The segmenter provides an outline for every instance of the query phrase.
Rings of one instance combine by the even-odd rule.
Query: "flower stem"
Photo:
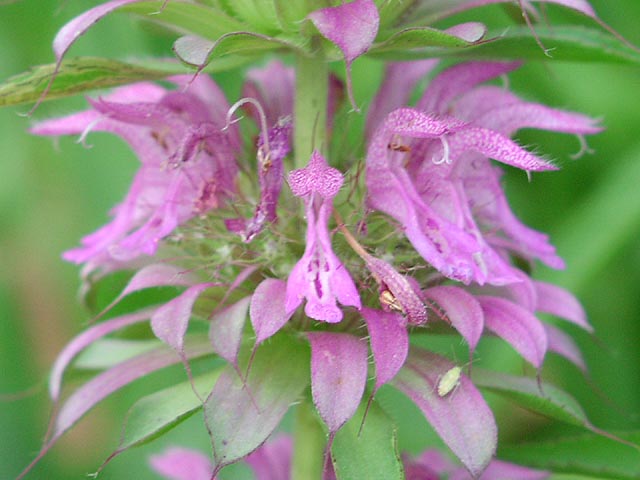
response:
[[[299,55],[296,59],[296,83],[294,117],[294,136],[295,168],[302,168],[306,165],[314,148],[322,151],[326,138],[327,107],[328,97],[328,65],[323,57],[310,57]]]
[[[321,479],[323,474],[324,453],[326,442],[326,436],[320,423],[317,415],[311,402],[307,400],[299,404],[297,408],[294,431],[294,448],[291,473],[291,480],[310,480]]]

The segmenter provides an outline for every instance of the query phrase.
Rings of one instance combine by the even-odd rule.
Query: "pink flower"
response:
[[[234,181],[237,171],[235,152],[240,140],[235,129],[228,133],[221,132],[228,106],[222,92],[208,76],[200,76],[190,87],[187,92],[169,91],[153,84],[141,83],[123,87],[104,98],[90,101],[94,109],[64,117],[35,124],[31,132],[41,135],[57,135],[82,134],[82,140],[90,131],[104,131],[116,134],[125,140],[135,152],[141,165],[124,200],[111,211],[112,221],[92,234],[83,238],[81,247],[65,252],[64,259],[78,263],[87,263],[88,270],[99,269],[110,263],[128,262],[142,255],[154,255],[161,240],[186,221],[211,209],[219,208],[235,190]],[[173,82],[183,88],[190,77],[174,77]]]
[[[211,480],[211,474],[213,470],[213,465],[207,456],[197,451],[178,447],[171,447],[161,454],[152,456],[149,461],[152,468],[168,480]],[[255,451],[246,457],[245,461],[254,472],[256,480],[285,480],[290,478],[291,460],[293,446],[291,437],[281,435],[268,441]]]
[[[332,199],[338,192],[343,182],[343,176],[339,171],[328,166],[325,159],[315,150],[307,167],[289,172],[289,184],[294,194],[304,199],[307,222],[306,247],[303,256],[294,267],[287,280],[285,308],[289,315],[306,299],[305,313],[311,318],[332,323],[339,322],[342,318],[342,312],[337,305],[337,301],[344,305],[360,308],[360,298],[354,283],[345,267],[332,250],[328,224],[332,208]]]
[[[552,164],[519,146],[508,137],[522,127],[538,128],[580,135],[595,133],[601,130],[593,120],[585,116],[522,101],[513,94],[495,87],[477,87],[481,83],[517,68],[518,63],[472,62],[455,66],[439,74],[427,89],[415,109],[402,108],[392,111],[377,127],[371,139],[367,155],[367,182],[370,206],[388,214],[400,223],[405,234],[422,257],[444,276],[467,284],[472,283],[501,285],[520,281],[519,272],[508,263],[507,254],[513,252],[531,260],[538,259],[557,269],[563,265],[545,236],[519,223],[510,210],[499,182],[500,170],[490,164],[489,158],[529,172],[556,169]],[[373,114],[372,121],[380,121],[378,116]]]

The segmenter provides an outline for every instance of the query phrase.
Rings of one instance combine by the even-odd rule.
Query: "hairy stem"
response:
[[[297,408],[294,431],[294,449],[292,463],[291,480],[300,480],[321,479],[323,474],[324,453],[326,442],[326,436],[321,425],[318,417],[311,402],[307,400],[299,404]]]
[[[311,154],[314,149],[322,150],[325,145],[326,135],[328,91],[328,66],[323,57],[308,57],[299,55],[296,60],[296,83],[294,117],[294,136],[295,168],[303,168],[309,160]]]

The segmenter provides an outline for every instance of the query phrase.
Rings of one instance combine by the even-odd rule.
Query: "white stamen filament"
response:
[[[587,143],[586,138],[582,135],[577,135],[580,147],[580,150],[574,154],[569,155],[571,159],[575,160],[580,158],[586,154],[593,154],[594,150],[589,147]]]
[[[449,145],[446,139],[445,135],[438,137],[442,144],[443,148],[443,154],[442,158],[438,160],[434,159],[431,161],[436,165],[440,165],[444,163],[449,164],[451,164],[450,151]]]
[[[258,112],[259,117],[264,149],[266,153],[265,158],[268,158],[270,153],[270,149],[268,137],[268,130],[266,116],[261,105],[256,99],[249,97],[245,97],[234,103],[229,109],[227,113],[225,126],[221,130],[226,131],[230,125],[239,121],[243,118],[242,117],[233,121],[231,118],[236,111],[242,106],[248,103],[254,106]]]

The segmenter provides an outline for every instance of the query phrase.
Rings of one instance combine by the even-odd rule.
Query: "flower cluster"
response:
[[[212,478],[224,467],[245,457],[259,478],[286,478],[291,441],[277,441],[285,463],[269,462],[270,450],[261,446],[276,429],[290,405],[305,396],[306,388],[328,434],[325,473],[341,472],[340,455],[333,450],[341,432],[361,407],[361,429],[368,430],[368,415],[381,415],[374,397],[386,383],[408,396],[464,466],[461,470],[434,452],[403,462],[407,478],[453,478],[482,477],[547,478],[545,474],[494,461],[498,432],[492,412],[476,386],[497,381],[486,371],[473,380],[454,362],[429,350],[410,345],[409,336],[425,334],[436,325],[465,339],[471,358],[483,335],[498,335],[538,372],[550,350],[586,369],[576,345],[564,332],[538,319],[537,313],[553,314],[590,331],[583,309],[569,291],[534,280],[521,264],[539,261],[554,269],[564,266],[546,235],[522,224],[510,209],[502,184],[502,164],[529,174],[558,169],[552,162],[522,147],[511,137],[525,127],[584,137],[602,130],[593,118],[524,100],[498,83],[521,62],[471,61],[450,66],[431,59],[386,64],[382,83],[368,111],[361,153],[333,150],[331,131],[350,107],[342,104],[343,83],[325,70],[327,88],[313,113],[302,110],[303,73],[276,60],[246,72],[242,99],[231,105],[208,74],[169,77],[175,90],[144,82],[121,87],[107,95],[89,100],[90,110],[34,124],[32,134],[54,136],[111,132],[129,144],[141,165],[124,200],[111,211],[112,222],[84,238],[81,246],[64,253],[64,259],[83,265],[87,284],[118,269],[136,272],[112,305],[133,292],[163,286],[176,286],[181,292],[168,302],[96,323],[74,339],[58,357],[49,387],[55,403],[59,401],[63,374],[78,353],[119,329],[148,321],[157,340],[165,344],[112,366],[75,391],[61,406],[43,453],[90,408],[123,386],[151,372],[181,361],[187,370],[192,398],[155,427],[158,432],[197,408],[202,408],[213,446],[213,462],[176,449],[152,460],[154,468],[170,478]],[[392,6],[357,0],[313,11],[304,17],[345,61],[350,105],[357,109],[350,78],[352,62],[369,50],[389,48],[407,33],[410,13],[433,21],[493,1],[451,2],[457,6],[431,7],[420,1],[389,17]],[[63,30],[56,41],[59,61],[78,35],[109,12],[136,0],[119,0],[91,9]],[[175,49],[190,59],[204,69],[214,47],[187,37]],[[225,360],[227,365],[203,376],[193,376],[192,362],[213,355]],[[475,42],[479,26],[461,24],[442,33],[460,41]],[[596,18],[586,2],[551,1]],[[378,39],[380,25],[396,25],[399,38]],[[429,75],[430,83],[411,107],[410,93]],[[315,128],[327,144],[303,144]],[[205,339],[189,324],[198,322],[209,329]],[[233,118],[242,107],[250,120]],[[261,34],[268,46],[278,35]],[[114,455],[136,443],[124,441]],[[535,387],[533,378],[517,379]]]

